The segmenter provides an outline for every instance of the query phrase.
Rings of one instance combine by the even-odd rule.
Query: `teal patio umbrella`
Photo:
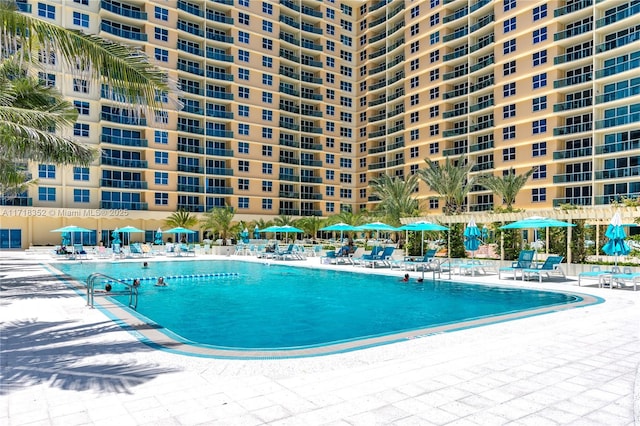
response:
[[[358,229],[357,227],[344,223],[340,222],[335,224],[329,225],[319,229],[322,231],[332,231],[337,232],[339,231],[341,236],[340,240],[342,243],[343,239],[343,235],[345,231],[357,231]]]
[[[179,242],[180,233],[181,234],[193,234],[197,232],[183,227],[175,227],[168,230],[162,232],[168,234],[178,234],[178,238],[174,241]]]
[[[612,218],[610,223],[604,235],[610,240],[602,247],[603,252],[610,256],[615,256],[615,264],[617,267],[618,256],[630,254],[630,246],[625,242],[626,235],[619,212],[616,212]]]
[[[571,224],[566,222],[554,219],[543,217],[533,216],[528,218],[527,218],[501,226],[500,229],[532,229],[537,230],[545,228],[560,227],[572,227],[577,225]]]
[[[82,227],[76,226],[70,225],[72,226],[67,226],[49,231],[52,232],[58,232],[62,234],[63,243],[67,238],[71,245],[73,245],[73,232],[91,232],[90,230]],[[69,242],[66,243],[69,244]],[[62,244],[65,245],[67,244]]]
[[[144,231],[132,226],[124,226],[126,227],[116,229],[112,232],[120,234],[121,233],[125,234],[138,233],[143,233]],[[129,240],[130,242],[130,238],[129,236]]]
[[[377,221],[378,222],[373,222],[358,226],[357,225],[357,230],[364,231],[376,231],[376,239],[379,239],[379,235],[380,231],[397,232],[399,229],[385,223]]]
[[[275,225],[263,229],[258,232],[263,233],[285,233],[285,242],[288,238],[288,233],[303,233],[304,231],[298,228],[289,225],[285,225],[279,226]]]
[[[479,249],[481,241],[481,233],[474,220],[475,219],[471,219],[466,227],[463,235],[464,237],[464,243],[465,249],[472,252],[472,258],[474,258],[474,253]]]
[[[158,245],[162,245],[163,243],[163,239],[162,232],[161,228],[157,228],[159,229],[155,232],[155,235],[154,244]]]
[[[424,256],[424,231],[448,231],[449,228],[432,222],[426,221],[419,221],[406,224],[397,229],[401,230],[412,231],[422,231],[421,240],[421,255]]]

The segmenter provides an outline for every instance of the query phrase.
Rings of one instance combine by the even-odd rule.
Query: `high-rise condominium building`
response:
[[[19,9],[62,26],[138,46],[175,84],[180,107],[170,103],[153,117],[125,107],[97,82],[65,74],[54,55],[44,54],[40,79],[64,92],[81,113],[70,134],[101,149],[101,157],[89,168],[33,164],[32,171],[40,183],[18,198],[4,199],[0,227],[10,245],[42,242],[52,228],[70,221],[82,221],[101,239],[125,220],[152,232],[170,214],[181,208],[197,214],[218,206],[233,206],[239,219],[268,218],[281,215],[326,217],[346,209],[355,211],[376,206],[368,184],[381,173],[402,178],[425,166],[425,157],[435,161],[466,158],[473,163],[473,174],[523,173],[535,166],[535,172],[517,197],[516,208],[551,208],[566,204],[595,207],[640,195],[640,1],[598,0],[535,1],[521,0],[260,1],[252,0],[18,0]],[[503,202],[483,187],[473,187],[466,204],[469,212],[489,210]],[[417,195],[423,199],[424,214],[441,213],[443,204],[422,181]]]

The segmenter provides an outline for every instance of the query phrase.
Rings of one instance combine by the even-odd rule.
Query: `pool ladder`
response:
[[[105,283],[110,284],[117,283],[123,285],[126,289],[124,294],[129,294],[129,301],[128,305],[133,309],[137,309],[138,297],[138,287],[121,280],[111,277],[101,273],[93,273],[86,279],[87,287],[87,306],[94,307],[94,300],[96,285]]]

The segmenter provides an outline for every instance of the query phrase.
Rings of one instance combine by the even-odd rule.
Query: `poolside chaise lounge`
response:
[[[458,271],[458,275],[470,275],[474,276],[477,272],[481,272],[483,275],[487,275],[489,268],[489,264],[479,259],[470,259],[465,262],[458,263],[455,267]]]
[[[359,256],[352,256],[351,258],[351,262],[355,265],[361,265],[361,262],[365,260],[371,260],[375,258],[375,256],[378,256],[384,249],[383,247],[379,246],[373,246],[370,252],[368,253],[364,253]]]
[[[613,274],[611,277],[611,283],[610,287],[613,289],[614,285],[620,288],[633,285],[633,290],[635,291],[637,290],[637,286],[640,282],[640,273],[633,273],[629,271],[628,273]]]
[[[511,272],[513,275],[513,279],[517,279],[517,272],[525,269],[531,267],[534,255],[534,250],[522,250],[520,253],[517,261],[512,262],[511,266],[507,267],[502,267],[498,269],[499,280],[502,279],[502,272]]]
[[[578,274],[578,283],[580,287],[583,280],[588,279],[594,279],[600,282],[602,278],[616,274],[621,273],[619,266],[614,266],[609,270],[604,270],[600,265],[593,265],[589,271],[585,271]]]
[[[378,267],[389,267],[391,263],[389,263],[395,249],[396,248],[388,246],[384,248],[382,252],[370,258],[365,258],[360,260],[360,265],[365,267],[369,267],[373,268]]]
[[[538,277],[539,282],[542,282],[543,275],[549,278],[553,275],[558,275],[563,278],[567,278],[564,272],[560,267],[560,265],[565,258],[562,256],[556,256],[552,255],[548,256],[544,263],[540,264],[536,267],[530,268],[526,268],[522,270],[522,280],[529,279],[536,276]]]
[[[390,265],[391,269],[396,268],[407,270],[415,268],[415,265],[430,262],[435,256],[438,250],[432,249],[428,249],[422,257],[415,258],[415,257],[406,256],[402,259],[390,261]]]

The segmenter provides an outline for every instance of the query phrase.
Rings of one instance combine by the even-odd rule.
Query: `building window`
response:
[[[547,166],[545,165],[540,165],[535,169],[532,175],[533,180],[540,179],[545,179],[547,176]]]
[[[421,6],[417,5],[413,7],[412,7],[410,11],[411,15],[410,14],[411,18],[415,18],[419,16],[420,14],[420,7]]]
[[[435,99],[439,98],[439,87],[435,87],[430,89],[430,99]]]
[[[438,61],[439,59],[439,50],[434,50],[436,51],[430,52],[430,62],[433,63]]]
[[[546,40],[547,38],[547,29],[548,28],[544,27],[543,28],[537,29],[533,31],[533,42],[534,44],[539,43]]]
[[[262,12],[268,15],[272,15],[273,13],[273,6],[271,3],[264,1],[262,4]]]
[[[74,101],[74,106],[78,112],[79,115],[89,115],[89,102],[81,101]]]
[[[238,190],[249,190],[249,179],[240,178],[239,180],[238,178]]]
[[[87,167],[73,167],[73,180],[76,181],[88,181],[89,179],[89,168]]]
[[[439,24],[440,19],[439,18],[439,13],[434,13],[436,14],[431,15],[429,19],[430,23],[430,26],[434,26]]]
[[[533,20],[536,21],[545,18],[547,15],[547,6],[548,5],[544,4],[543,5],[536,7],[534,7],[533,12]]]
[[[239,142],[238,145],[238,153],[247,154],[249,154],[249,143],[247,142]]]
[[[238,134],[248,136],[249,134],[249,130],[250,126],[248,124],[240,123],[238,126]]]
[[[533,66],[537,66],[543,64],[547,62],[547,51],[545,50],[541,50],[543,51],[533,53]]]
[[[249,106],[245,105],[239,105],[238,108],[238,116],[244,117],[248,117],[249,115]]]
[[[238,97],[248,99],[249,97],[249,88],[247,87],[239,87],[238,90]]]
[[[168,30],[166,29],[156,27],[154,30],[154,38],[161,41],[166,42],[168,41]]]
[[[545,96],[540,96],[542,97],[535,98],[533,99],[532,104],[532,108],[534,112],[537,111],[543,110],[547,108],[547,97]]]
[[[55,179],[56,175],[56,165],[41,164],[39,165],[38,166],[38,177],[41,178],[51,179]]]
[[[440,31],[435,31],[435,32],[429,35],[430,43],[432,45],[436,44],[440,41],[439,32]]]
[[[155,184],[160,185],[168,185],[168,173],[166,172],[155,172],[154,179]]]
[[[74,126],[74,136],[83,137],[89,137],[89,124],[83,123],[75,123]]]
[[[439,134],[439,124],[434,124],[429,126],[430,134],[430,136],[434,136]]]
[[[155,5],[154,12],[155,19],[163,21],[168,21],[168,9],[162,7],[156,6]]]
[[[419,23],[414,23],[416,24],[412,24],[410,28],[410,34],[411,36],[415,36],[419,34]]]
[[[504,0],[503,8],[504,12],[506,12],[510,10],[515,9],[516,5],[516,0]]]
[[[47,201],[51,202],[56,200],[56,188],[50,187],[38,187],[38,200],[41,201]]]
[[[159,192],[155,192],[154,197],[155,205],[168,205],[168,193]]]
[[[508,83],[503,86],[503,96],[505,97],[514,96],[516,93],[516,86],[515,82],[510,82],[512,83]]]
[[[168,50],[159,48],[155,48],[155,55],[154,55],[156,60],[162,62],[168,62],[168,59],[169,55]]]
[[[267,38],[263,38],[262,45],[263,49],[268,50],[273,50],[273,42],[272,40]]]
[[[83,79],[75,78],[73,80],[73,91],[75,92],[84,93],[88,93],[89,91],[88,81]]]
[[[266,198],[262,199],[262,209],[265,210],[272,210],[273,208],[273,200],[271,199]]]
[[[419,157],[419,147],[415,146],[410,148],[410,158],[415,158]]]
[[[430,118],[434,118],[439,116],[439,106],[437,105],[433,106],[432,105],[429,109],[429,114]]]
[[[263,20],[263,24],[262,25],[263,31],[270,33],[274,32],[273,31],[273,23],[269,21],[265,20]]]
[[[434,142],[429,144],[429,153],[432,154],[437,154],[439,151],[439,142]]]
[[[410,132],[410,140],[413,141],[418,140],[419,138],[419,129],[412,129]]]
[[[89,26],[89,15],[73,11],[73,24],[84,28],[88,28]]]
[[[508,126],[504,128],[503,129],[503,138],[504,140],[508,140],[515,139],[516,135],[516,133],[515,126]]]
[[[546,188],[536,188],[532,189],[532,202],[542,202],[546,201]]]
[[[273,94],[269,92],[263,92],[262,97],[263,104],[264,103],[270,104],[273,103]]]
[[[241,43],[249,44],[250,38],[249,33],[243,31],[239,31],[238,34],[238,41]]]
[[[515,147],[509,147],[511,148],[507,148],[503,149],[503,161],[512,161],[516,159]]]
[[[55,19],[55,6],[42,3],[38,3],[38,16],[49,19]]]
[[[154,157],[156,165],[157,164],[162,164],[167,165],[168,163],[168,159],[169,157],[168,152],[156,151],[155,152]]]
[[[516,29],[516,17],[506,19],[503,23],[503,27],[504,33],[506,33],[517,30]]]
[[[439,200],[437,199],[432,199],[434,198],[430,199],[429,200],[429,209],[433,210],[439,208]]]
[[[516,71],[516,60],[503,64],[503,75],[506,76],[512,74],[514,74]]]
[[[535,157],[546,156],[547,152],[547,143],[548,142],[544,141],[543,142],[533,143],[532,148],[532,156]]]
[[[516,39],[512,39],[507,41],[503,43],[503,54],[505,55],[509,53],[515,52],[516,48]]]
[[[419,68],[419,58],[415,58],[417,59],[412,59],[410,62],[410,70],[413,71],[418,70]]]
[[[249,172],[249,161],[243,160],[239,160],[238,163],[238,171],[243,172]]]
[[[239,68],[238,73],[238,78],[241,80],[249,80],[249,69]],[[240,89],[245,89],[241,87]]]
[[[88,203],[89,201],[89,190],[87,189],[74,189],[73,192],[73,202],[76,203]]]
[[[419,103],[419,94],[412,94],[410,97],[410,105],[418,105]]]
[[[266,181],[262,181],[262,192],[272,192],[273,190],[273,182],[264,180]]]
[[[543,119],[539,120],[533,121],[532,126],[533,134],[536,134],[545,133],[547,129],[546,119]]]
[[[546,86],[547,84],[547,73],[543,73],[538,75],[533,76],[533,89],[535,89]]]
[[[245,62],[249,62],[250,58],[249,52],[245,50],[240,49],[238,52],[238,60],[241,61]]]
[[[248,14],[241,12],[240,12],[238,16],[238,22],[241,24],[245,25],[249,25],[250,23],[250,19]]]
[[[504,119],[511,118],[516,116],[516,106],[515,104],[511,104],[503,107],[503,117]]]
[[[155,130],[154,133],[154,142],[158,144],[168,144],[168,133],[167,131]]]

